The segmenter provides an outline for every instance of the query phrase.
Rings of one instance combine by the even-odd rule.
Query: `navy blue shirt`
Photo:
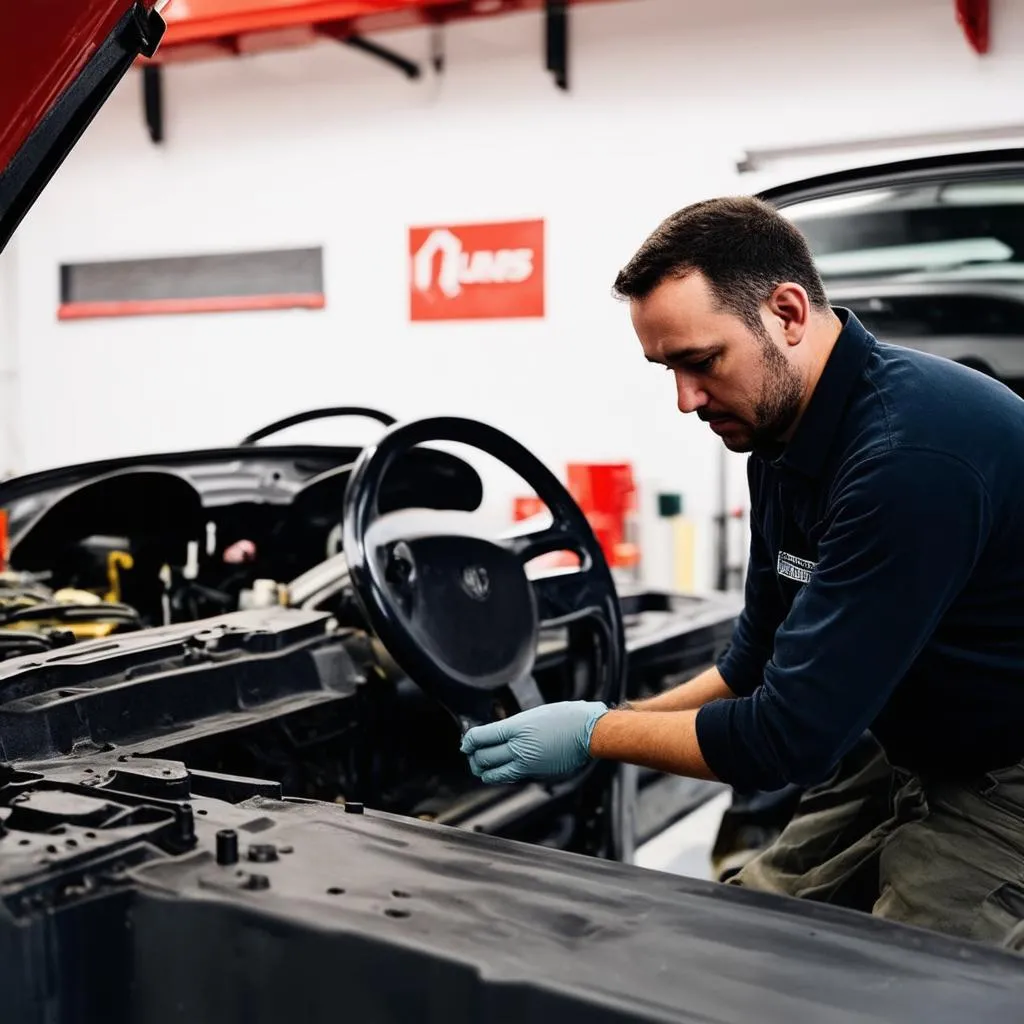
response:
[[[872,731],[893,764],[935,779],[964,778],[1024,759],[1024,402],[1000,383],[951,361],[876,341],[849,310],[835,309],[844,326],[792,441],[775,453],[754,453],[747,464],[751,499],[751,544],[744,610],[718,668],[737,698],[709,703],[697,715],[697,735],[706,763],[720,779],[744,790],[820,782],[863,732]]]

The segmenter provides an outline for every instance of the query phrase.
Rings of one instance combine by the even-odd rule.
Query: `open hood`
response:
[[[139,55],[153,56],[165,26],[156,9],[159,0],[17,0],[0,8],[0,252],[5,247],[15,229],[105,101]]]

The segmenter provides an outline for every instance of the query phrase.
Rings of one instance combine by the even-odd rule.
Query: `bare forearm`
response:
[[[617,710],[606,713],[598,720],[591,735],[590,752],[593,757],[633,764],[673,774],[704,779],[715,779],[702,755],[696,733],[697,710],[640,713],[629,710]]]
[[[716,667],[712,666],[692,679],[670,690],[647,699],[629,703],[635,711],[657,711],[661,712],[695,710],[713,700],[735,698],[735,694],[727,685]]]

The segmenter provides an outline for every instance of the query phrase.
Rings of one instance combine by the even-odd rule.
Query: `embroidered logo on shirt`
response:
[[[777,571],[779,575],[803,584],[810,582],[811,574],[817,563],[802,559],[780,550],[777,562]]]

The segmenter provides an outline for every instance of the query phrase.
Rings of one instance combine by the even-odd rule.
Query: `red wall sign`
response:
[[[410,228],[410,314],[413,321],[433,320],[531,318],[543,317],[545,313],[544,272],[544,220],[473,225]]]

